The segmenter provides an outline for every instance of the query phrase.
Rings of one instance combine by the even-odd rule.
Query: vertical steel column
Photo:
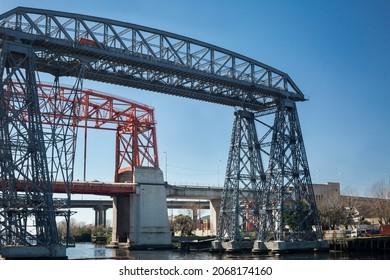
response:
[[[235,112],[235,116],[227,167],[220,212],[217,228],[217,236],[219,240],[240,241],[245,237],[256,237],[258,229],[259,217],[258,210],[262,200],[261,190],[265,182],[265,178],[260,151],[260,145],[257,136],[255,124],[255,118],[253,113],[245,110],[240,110]]]
[[[279,240],[283,241],[296,240],[314,240],[322,238],[322,234],[311,179],[304,145],[295,102],[280,100],[277,105],[277,109],[275,115],[269,161],[269,165],[266,173],[267,179],[264,204],[261,210],[261,219],[258,239],[262,241]]]
[[[12,127],[10,123],[10,110],[9,106],[12,101],[6,90],[5,79],[6,75],[5,70],[6,65],[8,65],[7,45],[3,43],[1,47],[0,66],[1,76],[2,82],[0,88],[0,171],[2,184],[0,190],[0,247],[11,244],[19,243],[24,244],[25,240],[24,234],[19,236],[20,231],[25,233],[26,229],[24,225],[20,225],[18,212],[12,211],[18,205],[18,195],[16,189],[16,180],[13,156],[13,147],[11,139],[11,135]]]
[[[32,48],[15,43],[7,43],[3,42],[2,46],[0,75],[1,80],[0,95],[1,110],[0,121],[1,138],[0,142],[1,170],[0,169],[2,183],[0,201],[1,214],[0,221],[3,226],[0,230],[0,246],[31,245],[45,246],[59,244],[52,194],[52,189],[48,165],[40,112],[35,67],[34,53]],[[18,195],[16,189],[17,182],[24,186],[25,191],[24,195]],[[13,80],[18,80],[22,85],[21,94],[13,86]]]

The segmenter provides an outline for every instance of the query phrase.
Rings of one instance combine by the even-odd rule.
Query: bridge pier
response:
[[[107,208],[103,206],[98,206],[94,208],[95,214],[95,227],[100,226],[106,227],[106,216]]]
[[[214,198],[209,200],[210,206],[210,234],[212,235],[216,235],[217,233],[217,222],[219,217],[220,211],[221,202],[221,198]]]
[[[113,198],[113,214],[112,237],[112,246],[118,245],[118,243],[128,242],[128,235],[130,224],[130,198],[127,196],[118,196]]]
[[[137,185],[135,194],[131,194],[130,197],[118,197],[114,198],[113,213],[113,243],[110,245],[117,245],[117,243],[127,242],[129,249],[171,248],[171,236],[167,209],[165,185],[162,172],[159,168],[151,167],[135,167],[133,176],[133,180]]]

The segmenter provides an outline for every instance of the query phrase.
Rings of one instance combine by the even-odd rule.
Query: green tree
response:
[[[310,208],[308,204],[302,201],[298,201],[300,202],[295,202],[293,203],[289,206],[287,206],[284,212],[284,216],[283,216],[285,224],[289,226],[289,227],[292,231],[301,230],[306,230],[311,229],[313,221],[313,219],[311,213],[312,213]]]
[[[180,232],[180,236],[188,236],[192,235],[192,231],[193,223],[192,218],[189,216],[180,214],[180,215],[175,216],[171,222],[171,228],[172,228],[174,232]]]
[[[96,226],[91,228],[91,234],[94,236],[106,236],[110,234],[111,233],[111,229],[107,227],[100,226]]]
[[[91,236],[93,233],[93,231],[98,232],[102,231],[101,227],[95,227],[90,224],[86,224],[83,222],[78,222],[75,218],[71,218],[69,225],[69,229],[70,237],[72,237]],[[65,239],[66,235],[66,231],[67,229],[65,220],[63,220],[57,224],[57,227],[60,238]],[[109,230],[108,228],[107,231]]]

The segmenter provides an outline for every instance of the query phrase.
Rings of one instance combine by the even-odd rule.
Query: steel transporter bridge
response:
[[[322,235],[296,103],[306,100],[302,92],[286,73],[240,54],[197,40],[164,31],[119,21],[78,14],[22,7],[18,7],[0,15],[0,136],[0,255],[7,255],[8,249],[20,246],[35,248],[49,248],[49,257],[57,257],[62,249],[56,227],[55,217],[59,212],[67,216],[67,211],[59,211],[53,199],[53,183],[61,180],[70,192],[73,178],[74,147],[77,134],[74,118],[81,118],[80,108],[87,105],[78,103],[84,96],[83,80],[91,80],[167,94],[234,107],[234,120],[217,229],[217,238],[213,246],[217,249],[242,249],[247,238],[253,240],[253,251],[268,249],[274,242],[288,248],[294,241],[315,248]],[[121,172],[145,165],[158,168],[158,156],[153,142],[151,155],[141,153],[141,158],[129,157],[129,167],[116,169],[116,181]],[[53,79],[51,95],[43,99],[40,95],[42,84],[39,77],[42,72]],[[74,85],[68,90],[66,100],[59,89],[61,77],[74,77]],[[34,231],[29,230],[28,219],[34,219]],[[17,191],[21,184],[25,184],[24,192]],[[44,113],[50,116],[50,122],[45,122]],[[47,106],[40,106],[44,102]]]

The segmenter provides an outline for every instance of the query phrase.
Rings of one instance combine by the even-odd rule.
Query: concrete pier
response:
[[[210,231],[211,235],[216,235],[217,233],[217,227],[218,219],[220,212],[221,198],[214,198],[209,200],[210,206]]]
[[[223,252],[236,253],[246,251],[250,251],[253,247],[254,241],[250,240],[236,241],[224,241],[216,240],[211,242],[211,252]]]
[[[8,259],[12,260],[16,259],[23,260],[35,259],[56,260],[67,259],[66,251],[66,247],[63,245],[52,245],[47,247],[41,246],[11,246],[1,247],[0,252],[0,258]]]
[[[136,189],[136,193],[128,196],[114,198],[113,218],[113,242],[109,245],[112,247],[119,246],[120,243],[125,242],[128,248],[140,250],[145,249],[160,249],[171,248],[171,236],[167,209],[165,185],[162,172],[159,168],[149,167],[135,167],[133,175],[133,182],[137,184]]]
[[[123,243],[128,241],[128,236],[130,225],[130,200],[129,196],[119,196],[113,198],[113,214],[112,237],[112,242],[110,245],[114,247],[118,246],[118,243]]]
[[[285,252],[308,251],[329,251],[329,245],[327,241],[321,240],[317,240],[315,241],[267,241],[269,242],[256,241],[254,242],[252,252],[255,253],[263,253],[270,252],[281,253]]]
[[[323,240],[313,241],[271,241],[265,242],[256,240],[256,241],[251,240],[233,241],[224,241],[216,240],[211,243],[211,251],[214,252],[230,252],[230,253],[246,251],[250,251],[253,253],[281,253],[286,252],[309,251],[329,251],[329,246],[328,242]]]

